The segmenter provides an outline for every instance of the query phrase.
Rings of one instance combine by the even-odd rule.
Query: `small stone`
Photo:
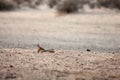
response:
[[[85,64],[80,64],[83,65]]]
[[[80,62],[75,62],[78,64]]]
[[[13,68],[13,65],[10,65],[10,68]]]
[[[77,55],[80,56],[80,54]]]
[[[33,67],[33,70],[40,70],[36,67]]]
[[[88,49],[86,50],[89,52],[92,50]]]
[[[58,62],[57,65],[60,65]]]
[[[111,53],[114,54],[115,54],[115,52]]]
[[[2,51],[0,51],[0,53],[5,53]]]
[[[68,57],[70,56],[65,56]]]
[[[76,61],[78,61],[78,58],[76,58]]]
[[[77,78],[74,80],[86,80],[83,78]]]
[[[17,54],[22,54],[20,52]]]

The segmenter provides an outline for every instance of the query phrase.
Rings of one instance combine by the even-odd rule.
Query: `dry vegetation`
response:
[[[25,7],[35,8],[42,3],[42,0],[0,0],[0,9],[1,11],[5,10],[3,11],[13,10],[18,8]]]
[[[2,11],[7,10],[11,10],[15,9],[16,5],[13,1],[1,0],[0,1],[0,10]]]
[[[57,9],[56,7],[57,11],[61,12],[65,12],[69,13],[77,11],[80,9],[84,8],[84,5],[88,5],[91,9],[96,8],[101,8],[101,7],[113,9],[120,9],[120,0],[61,0],[57,5]]]
[[[75,12],[84,7],[84,5],[89,5],[90,8],[98,8],[103,7],[113,9],[120,9],[120,0],[3,0],[5,1],[1,0],[0,1],[0,10],[12,10],[18,8],[24,7],[26,6],[31,8],[35,8],[39,5],[44,3],[48,5],[50,8],[54,8],[59,12],[63,12],[68,13]]]
[[[98,2],[100,5],[101,6],[108,8],[115,8],[120,9],[120,0],[98,0]]]
[[[62,0],[62,1],[58,3],[57,8],[56,8],[58,12],[67,13],[75,12],[78,11],[79,7],[78,6],[78,0],[72,1],[74,0]]]
[[[47,0],[46,3],[50,8],[54,8],[61,0]]]
[[[18,3],[16,4],[20,6],[18,7],[27,6],[31,8],[34,8],[41,4],[43,0],[12,0],[16,3]]]

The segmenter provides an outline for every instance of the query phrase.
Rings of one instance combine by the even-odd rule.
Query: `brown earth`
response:
[[[59,50],[55,51],[55,53],[36,53],[36,50],[17,49],[0,49],[0,80],[119,80],[120,78],[120,54],[118,53],[95,53],[87,52],[75,51],[71,50],[67,51]]]

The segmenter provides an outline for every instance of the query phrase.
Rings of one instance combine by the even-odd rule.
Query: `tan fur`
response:
[[[44,48],[40,47],[39,43],[37,46],[38,47],[37,51],[38,53],[45,50]]]
[[[37,47],[38,47],[37,51],[38,53],[41,52],[47,52],[54,53],[54,49],[44,50],[46,49],[42,48],[38,43]]]

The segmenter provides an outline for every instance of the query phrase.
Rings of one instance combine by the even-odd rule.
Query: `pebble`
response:
[[[80,64],[83,65],[85,64]]]
[[[22,54],[20,52],[17,54]]]
[[[80,56],[80,54],[77,55]]]
[[[115,52],[111,53],[114,54],[115,54]]]
[[[5,53],[2,51],[0,51],[0,53]]]
[[[86,80],[83,78],[77,78],[74,80]]]
[[[60,65],[58,62],[57,65]]]
[[[10,68],[13,68],[13,65],[10,65]]]
[[[86,50],[89,52],[92,50],[88,49]]]

